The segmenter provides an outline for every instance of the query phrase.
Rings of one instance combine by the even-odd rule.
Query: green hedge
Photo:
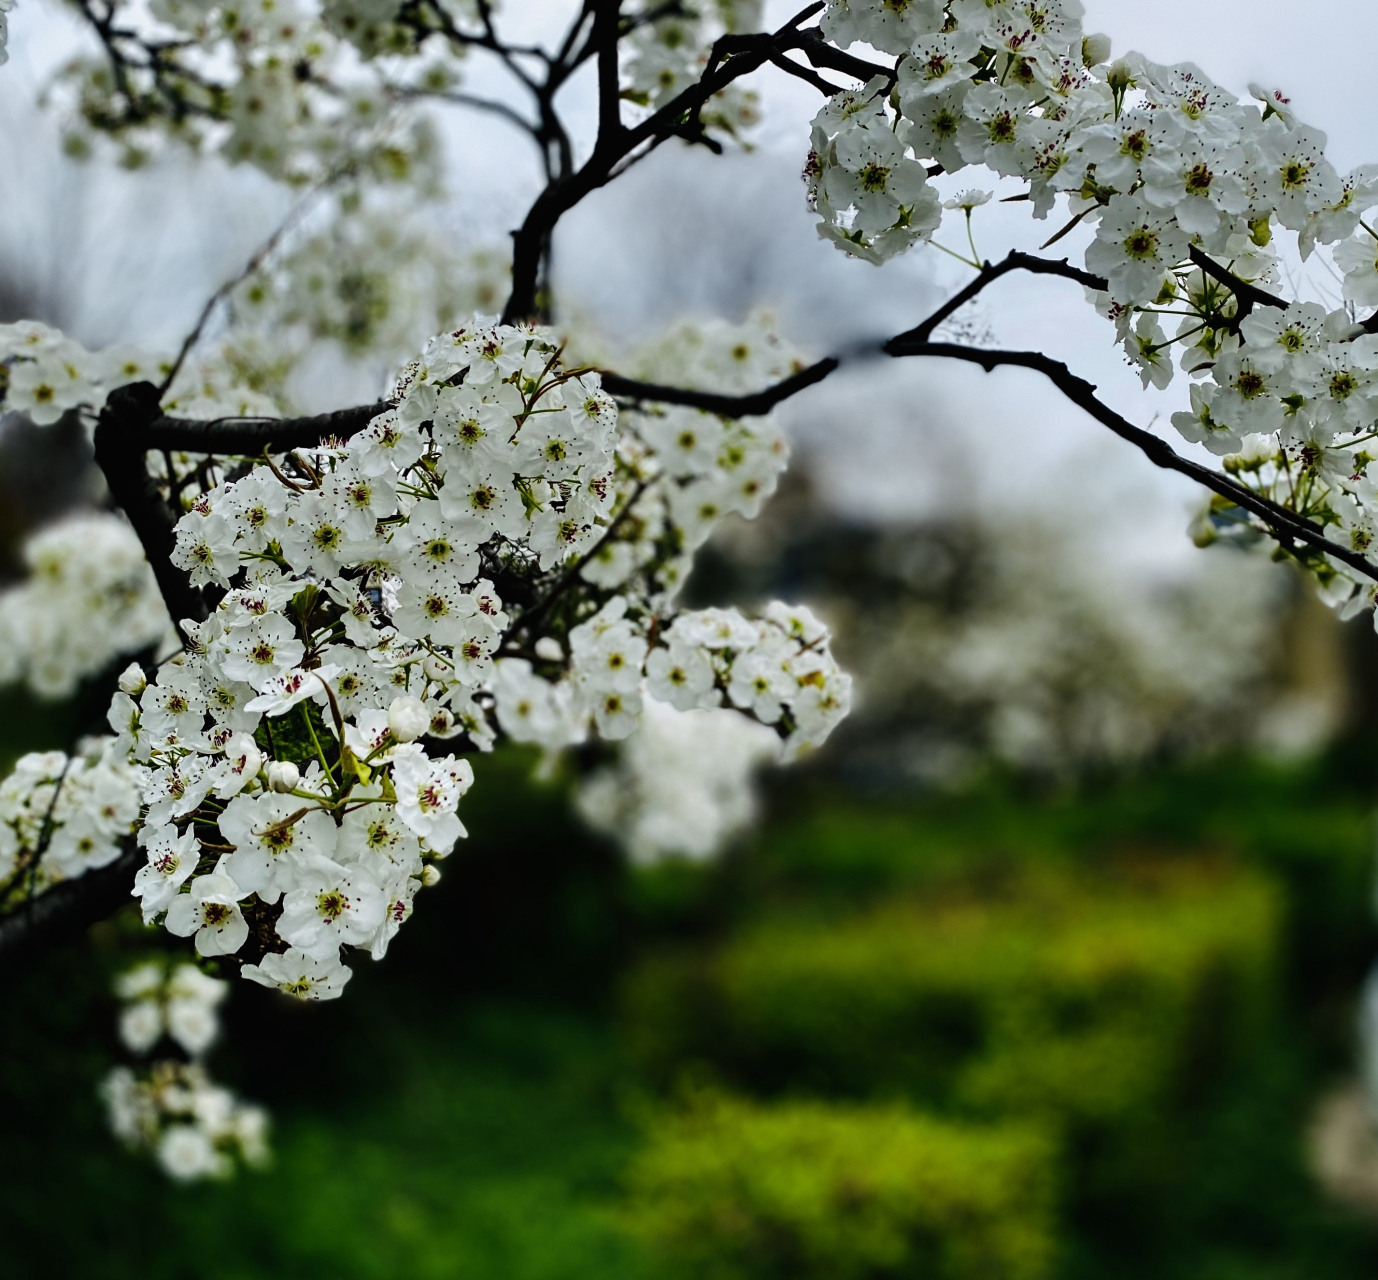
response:
[[[767,1107],[711,1095],[700,1098],[687,1112],[661,1117],[630,1173],[630,1226],[657,1246],[673,1271],[703,1279],[880,1280],[891,1276],[943,1280],[1039,1280],[1049,1274],[1054,1254],[1057,1154],[1053,1143],[1035,1127],[959,1125],[919,1116],[900,1105],[865,1107],[802,1102]]]
[[[904,1096],[940,1112],[978,1118],[1027,1117],[1067,1129],[1076,1153],[1075,1182],[1121,1202],[1127,1192],[1146,1194],[1172,1174],[1180,1129],[1191,1122],[1192,1109],[1266,1033],[1280,920],[1279,897],[1270,881],[1253,871],[1176,860],[1123,866],[1117,875],[1034,868],[984,891],[952,889],[836,919],[767,919],[748,926],[717,948],[663,955],[645,962],[626,985],[626,1023],[636,1056],[665,1084],[696,1061],[746,1091],[873,1097]]]

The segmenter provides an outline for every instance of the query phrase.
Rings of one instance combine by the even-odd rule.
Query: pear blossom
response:
[[[264,986],[274,987],[301,1000],[324,1000],[337,998],[343,994],[343,987],[352,975],[350,969],[339,962],[338,957],[322,960],[295,948],[279,953],[268,953],[260,963],[241,966],[241,975]]]
[[[238,901],[246,895],[230,876],[226,868],[226,858],[222,857],[210,874],[196,876],[191,880],[188,893],[177,895],[168,907],[166,928],[178,936],[193,936],[198,954],[209,956],[234,954],[248,938],[248,927]]]

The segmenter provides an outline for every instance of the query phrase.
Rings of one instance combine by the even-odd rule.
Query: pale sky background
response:
[[[567,218],[557,241],[557,275],[564,312],[595,323],[611,340],[634,341],[684,313],[734,318],[764,304],[809,356],[911,326],[969,274],[929,248],[878,268],[848,259],[816,237],[798,177],[818,96],[805,85],[768,69],[756,77],[765,113],[754,153],[715,157],[673,144]],[[904,518],[977,508],[995,517],[1030,508],[1101,531],[1095,573],[1174,572],[1196,554],[1182,531],[1200,496],[1194,485],[1160,471],[1066,403],[1036,376],[1009,370],[990,375],[937,362],[876,360],[858,365],[788,407],[785,414],[800,445],[814,452],[829,497],[843,510],[869,518]],[[31,105],[38,87],[76,45],[72,19],[44,0],[22,0],[10,17],[12,62],[0,70],[0,160],[7,174],[6,212],[0,219],[0,262],[76,336],[95,346],[119,340],[158,345],[176,343],[215,284],[234,272],[287,206],[283,194],[248,168],[170,158],[156,179],[74,166],[55,157],[53,123]],[[1086,29],[1109,33],[1117,55],[1135,48],[1162,62],[1194,61],[1216,81],[1242,95],[1251,79],[1284,88],[1302,119],[1329,133],[1331,156],[1341,169],[1378,157],[1366,91],[1378,37],[1378,5],[1362,0],[1312,0],[1304,6],[1268,0],[1086,0]],[[1002,346],[1039,346],[1100,385],[1105,398],[1134,422],[1154,425],[1185,450],[1165,419],[1186,395],[1184,380],[1166,395],[1144,391],[1111,346],[1109,331],[1070,282],[1011,277],[989,292],[980,313]],[[523,138],[490,117],[456,111],[447,121],[454,227],[495,240],[516,223],[535,189],[536,170]],[[1060,223],[1036,223],[1018,205],[986,207],[977,215],[978,248],[993,260],[1012,247],[1035,249]],[[570,9],[569,0],[507,0],[502,12],[515,34]],[[342,369],[323,393],[322,408],[373,394]],[[1078,263],[1087,237],[1072,235],[1055,248]],[[475,56],[469,88],[499,83]],[[788,18],[800,0],[770,1],[767,19]],[[571,118],[587,118],[584,88],[570,90]],[[952,188],[983,184],[970,172],[942,181]]]

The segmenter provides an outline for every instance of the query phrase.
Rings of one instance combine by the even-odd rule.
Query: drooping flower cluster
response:
[[[1023,179],[1036,217],[1045,217],[1064,194],[1071,222],[1096,228],[1084,265],[1107,284],[1091,295],[1146,386],[1167,387],[1178,365],[1192,375],[1191,407],[1171,419],[1184,438],[1226,458],[1226,469],[1257,491],[1324,525],[1337,543],[1367,555],[1378,525],[1367,446],[1378,422],[1378,345],[1373,323],[1356,321],[1355,306],[1378,306],[1378,233],[1362,217],[1378,203],[1378,166],[1362,166],[1342,176],[1325,157],[1325,135],[1298,122],[1285,95],[1253,86],[1254,103],[1242,103],[1189,64],[1166,68],[1134,54],[1110,65],[1108,40],[1082,36],[1076,0],[955,0],[894,6],[880,0],[831,0],[822,30],[841,44],[862,40],[899,57],[893,85],[881,76],[860,91],[836,95],[819,114],[806,175],[823,220],[818,230],[848,252],[879,262],[930,236],[940,216],[926,176],[981,164],[1001,177]],[[1329,245],[1348,307],[1336,310],[1259,291],[1277,284],[1276,232],[1293,233],[1301,259]],[[1373,592],[1357,590],[1358,573],[1329,558],[1302,552],[1332,600],[1355,610],[1372,603]],[[1202,528],[1203,537],[1251,528],[1249,516],[1221,499]]]
[[[20,758],[11,774],[0,783],[0,911],[10,909],[61,882],[75,879],[115,861],[138,825],[144,769],[129,764],[110,739],[92,739],[83,754],[70,757],[61,752],[30,753]]]
[[[499,732],[555,750],[595,733],[615,741],[635,730],[644,689],[680,707],[728,704],[776,729],[790,755],[822,740],[846,710],[850,687],[828,653],[826,631],[808,613],[774,605],[759,622],[721,609],[675,616],[671,601],[690,550],[728,509],[754,511],[784,463],[779,429],[695,413],[670,433],[651,412],[619,437],[617,408],[588,369],[566,369],[554,337],[541,330],[473,325],[434,339],[398,382],[395,406],[350,440],[254,466],[198,497],[177,528],[174,562],[221,597],[207,621],[184,623],[192,648],[147,679],[133,667],[110,711],[121,745],[150,770],[140,842],[149,858],[135,880],[145,917],[194,940],[200,954],[236,956],[246,977],[309,999],[332,997],[347,979],[342,946],[382,954],[462,832],[457,803],[474,779],[469,762],[435,752],[439,741],[487,751]],[[623,573],[589,572],[604,544],[635,528],[633,564]]]
[[[618,763],[597,770],[581,783],[577,798],[578,811],[594,829],[620,842],[635,862],[650,863],[676,856],[699,860],[709,858],[754,820],[757,808],[753,780],[754,771],[779,757],[779,740],[764,727],[724,710],[679,710],[653,696],[644,700],[642,726],[623,744]]]
[[[180,1181],[228,1177],[234,1170],[236,1156],[251,1166],[267,1162],[267,1114],[261,1108],[240,1102],[232,1092],[212,1082],[201,1059],[220,1033],[217,1008],[228,992],[228,983],[207,976],[190,963],[168,967],[160,960],[149,960],[119,976],[114,989],[123,1006],[119,1022],[120,1038],[130,1052],[142,1058],[168,1036],[183,1050],[188,1060],[162,1058],[138,1069],[115,1067],[100,1086],[112,1129],[130,1148],[151,1152],[168,1175]]]
[[[0,684],[23,680],[38,695],[54,699],[71,696],[80,681],[105,669],[119,657],[153,649],[169,650],[177,643],[155,581],[136,535],[122,518],[115,514],[88,513],[68,518],[27,538],[22,555],[30,576],[20,584],[0,592]]]
[[[929,180],[926,164],[911,155],[904,136],[886,109],[883,80],[877,79],[861,90],[838,93],[830,99],[813,121],[811,147],[805,170],[810,207],[820,215],[819,233],[852,254],[879,263],[929,236],[942,222],[941,200]]]

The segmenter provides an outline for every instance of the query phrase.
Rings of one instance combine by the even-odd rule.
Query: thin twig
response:
[[[429,90],[422,88],[392,86],[389,91],[396,97],[403,99],[429,99],[461,106],[496,115],[507,120],[532,136],[538,136],[540,131],[538,125],[528,120],[512,107],[502,102],[488,99],[461,91],[447,90]]]
[[[528,630],[532,620],[542,617],[559,596],[571,585],[581,571],[614,535],[628,519],[633,508],[644,492],[650,481],[642,481],[633,491],[620,511],[600,536],[566,571],[547,594],[513,620],[503,640],[504,645],[508,638],[523,630]]]
[[[939,324],[984,290],[987,286],[1011,271],[1022,270],[1034,274],[1056,275],[1073,280],[1095,290],[1105,290],[1108,286],[1108,281],[1070,265],[1066,259],[1056,260],[1043,259],[1018,251],[1012,251],[998,264],[985,263],[976,277],[966,286],[917,326],[891,339],[886,349],[895,343],[926,342]]]
[[[158,387],[159,400],[165,395],[219,304],[240,284],[256,272],[276,249],[284,237],[301,219],[317,198],[353,169],[346,167],[331,174],[298,201],[268,238],[261,244],[238,274],[220,286],[206,302],[192,330],[187,334],[169,371]]]

